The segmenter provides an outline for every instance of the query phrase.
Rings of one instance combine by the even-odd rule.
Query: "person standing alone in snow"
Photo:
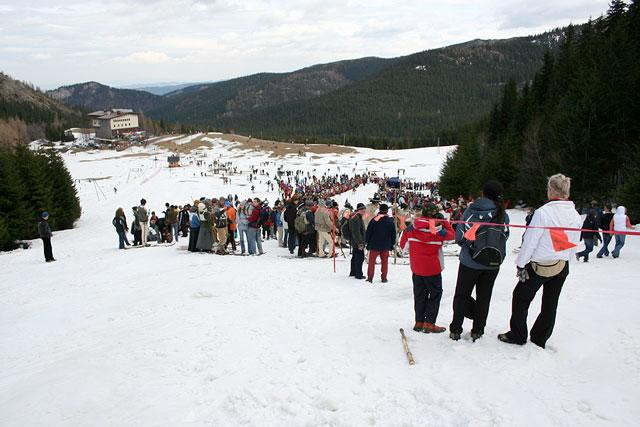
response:
[[[55,261],[52,252],[51,240],[52,234],[48,221],[49,216],[48,212],[44,211],[41,215],[42,220],[38,223],[38,229],[39,235],[43,242],[44,254],[46,262],[50,262]]]
[[[443,220],[443,216],[439,213],[436,205],[429,203],[422,208],[422,218],[416,218],[412,227],[406,230],[401,237],[400,246],[403,250],[409,249],[412,275],[414,298],[415,322],[414,331],[428,333],[440,333],[447,329],[435,324],[439,310],[442,293],[442,278],[441,273],[444,268],[444,261],[442,246],[444,240],[454,240],[454,231],[448,221]],[[429,219],[440,219],[440,224],[430,223]]]

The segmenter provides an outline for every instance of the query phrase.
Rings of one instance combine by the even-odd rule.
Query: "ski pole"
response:
[[[414,365],[415,363],[413,356],[409,349],[408,343],[403,328],[400,328],[401,337],[404,349],[406,353],[408,359],[409,365]]]

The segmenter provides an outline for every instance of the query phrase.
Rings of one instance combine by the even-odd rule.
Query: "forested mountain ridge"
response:
[[[60,139],[65,129],[72,126],[81,126],[85,120],[80,111],[71,108],[51,98],[32,85],[14,79],[0,72],[0,145],[14,145],[41,138]]]
[[[364,58],[317,65],[288,73],[261,73],[220,82],[196,85],[166,94],[170,102],[149,112],[150,116],[183,123],[194,123],[210,125],[219,117],[241,115],[262,108],[279,105],[284,103],[307,100],[336,90],[361,80],[377,72],[396,60],[369,57]]]
[[[145,91],[129,89],[120,89],[108,86],[95,82],[86,82],[77,84],[65,86],[46,92],[50,97],[60,101],[67,105],[79,107],[92,111],[113,108],[131,108],[135,110],[144,112],[162,105],[167,101],[161,96],[155,95]]]
[[[358,80],[322,95],[273,105],[255,104],[249,109],[213,108],[220,103],[192,103],[188,110],[166,108],[149,112],[152,117],[211,126],[221,129],[279,139],[293,139],[342,140],[343,135],[353,144],[372,145],[367,139],[384,138],[413,141],[413,146],[432,143],[437,135],[477,119],[487,112],[498,97],[505,82],[512,77],[521,84],[530,80],[540,65],[545,51],[555,49],[562,38],[563,30],[555,30],[541,35],[500,40],[478,40],[397,58]],[[256,75],[255,78],[271,79],[271,75]]]
[[[458,148],[445,164],[441,178],[441,189],[445,195],[475,194],[486,179],[499,179],[505,186],[505,197],[515,201],[521,200],[534,205],[544,202],[546,177],[561,172],[572,178],[571,198],[581,205],[593,199],[625,204],[634,218],[639,218],[640,210],[640,87],[640,3],[634,0],[628,7],[623,1],[613,0],[606,16],[584,25],[579,29],[569,28],[558,52],[546,56],[532,83],[519,89],[513,81],[505,86],[500,100],[483,120],[458,134]]]

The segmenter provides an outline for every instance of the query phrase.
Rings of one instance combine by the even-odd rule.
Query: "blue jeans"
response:
[[[589,255],[593,250],[594,244],[594,240],[585,238],[584,240],[583,238],[585,245],[585,250],[576,254],[578,258],[583,257],[585,262],[588,262],[589,256]]]
[[[128,239],[127,239],[125,231],[117,231],[117,232],[119,239],[119,249],[124,249],[125,247],[125,242],[128,246],[129,244]]]
[[[263,253],[262,244],[260,229],[249,227],[247,231],[248,249],[249,254],[256,254],[256,245],[259,253]]]
[[[625,243],[626,235],[617,235],[616,233],[615,238],[615,247],[613,251],[611,253],[614,258],[615,258],[619,257],[620,251],[621,250]]]
[[[244,254],[246,250],[245,241],[246,238],[247,244],[249,244],[249,240],[248,229],[246,228],[238,228],[239,239],[240,241],[241,253]],[[255,253],[255,248],[254,251]]]
[[[179,230],[178,223],[172,223],[174,224],[170,224],[170,229],[173,235],[176,242],[178,241]]]
[[[603,233],[603,242],[602,247],[598,253],[596,257],[600,258],[603,256],[609,256],[609,253],[608,246],[612,238],[612,235],[608,233]]]

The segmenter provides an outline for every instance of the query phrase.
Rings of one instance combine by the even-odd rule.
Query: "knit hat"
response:
[[[388,211],[388,205],[384,204],[380,204],[379,208],[379,212],[382,214],[386,214]]]
[[[49,216],[48,212],[47,211],[43,211],[45,212],[42,212],[41,216],[43,219],[47,219]]]
[[[231,204],[228,200],[224,202],[224,205],[227,207],[231,206]]]
[[[485,197],[495,201],[495,200],[499,200],[502,196],[504,189],[501,183],[495,180],[489,180],[484,184],[482,192]]]

